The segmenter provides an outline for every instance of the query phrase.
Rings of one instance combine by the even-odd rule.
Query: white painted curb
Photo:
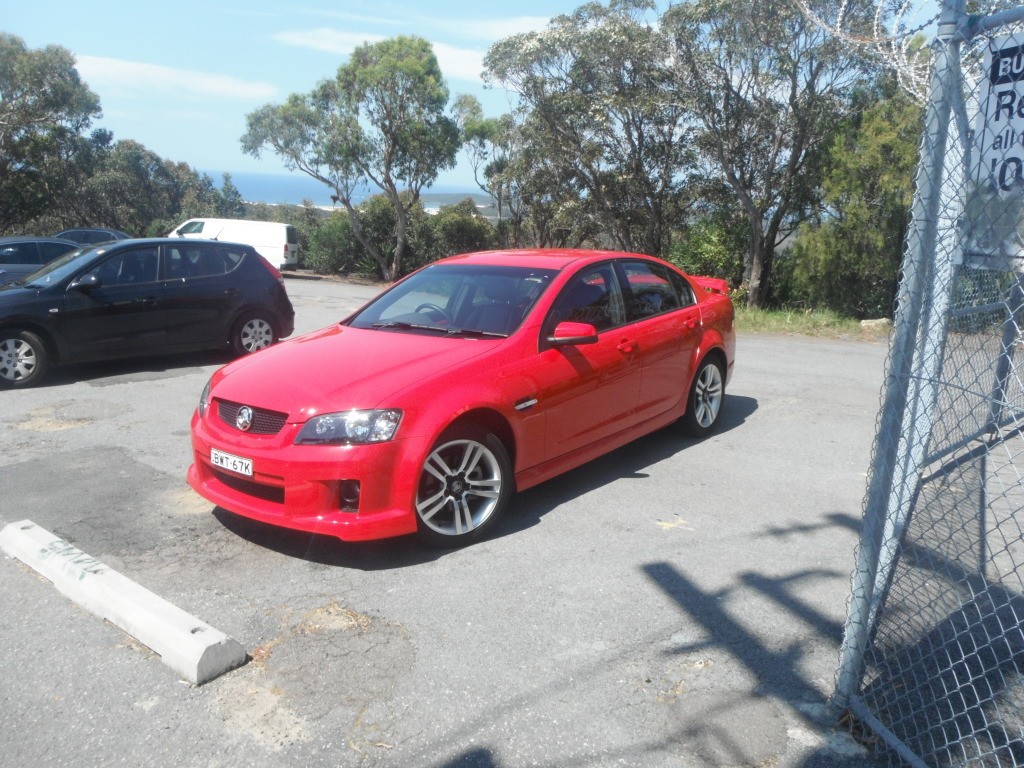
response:
[[[116,625],[160,655],[164,663],[193,684],[202,684],[246,663],[246,652],[238,642],[185,612],[27,519],[9,524],[0,531],[0,548],[9,555],[23,562],[51,581],[60,592],[84,608]]]

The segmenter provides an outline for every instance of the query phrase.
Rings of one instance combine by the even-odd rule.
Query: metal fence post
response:
[[[865,506],[865,514],[842,650],[834,704],[843,709],[848,707],[862,676],[879,572],[889,509],[893,505],[902,506],[908,499],[893,496],[898,486],[905,494],[906,482],[894,483],[897,465],[901,456],[913,448],[904,436],[904,419],[907,409],[925,296],[933,282],[940,206],[942,194],[946,150],[955,76],[959,71],[959,31],[965,19],[964,0],[944,0],[935,49],[935,62],[929,91],[921,156],[916,177],[916,188],[900,290],[897,300],[897,314],[871,473]]]

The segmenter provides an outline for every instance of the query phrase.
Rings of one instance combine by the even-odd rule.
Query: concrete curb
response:
[[[0,549],[29,566],[49,580],[64,595],[96,615],[108,620],[160,655],[164,663],[193,684],[203,684],[245,663],[247,655],[240,643],[195,618],[27,519],[9,524],[0,531]]]

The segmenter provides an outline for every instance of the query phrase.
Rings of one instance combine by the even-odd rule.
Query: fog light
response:
[[[359,506],[360,488],[360,484],[358,480],[344,480],[339,483],[339,506],[341,511],[350,512],[357,512]]]

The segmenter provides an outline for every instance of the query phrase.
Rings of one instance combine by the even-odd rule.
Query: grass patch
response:
[[[741,305],[736,305],[736,326],[738,332],[751,333],[793,334],[838,339],[852,339],[872,341],[887,341],[892,326],[864,328],[859,320],[849,318],[827,310],[773,310],[749,309]]]

